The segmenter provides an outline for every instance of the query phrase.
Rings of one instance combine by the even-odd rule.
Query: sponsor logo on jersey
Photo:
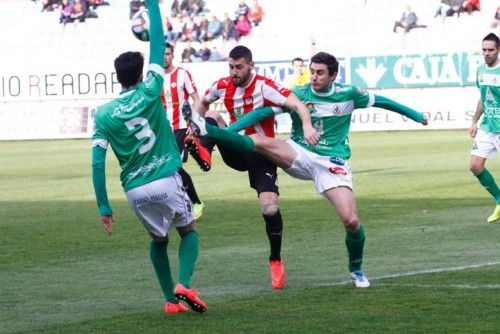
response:
[[[244,99],[244,105],[249,105],[253,103],[253,99],[252,97],[248,97]]]
[[[176,88],[177,87],[177,83],[176,82],[172,82],[170,86],[172,87],[170,88]]]
[[[310,113],[312,114],[317,112],[313,103],[307,103],[306,106]]]

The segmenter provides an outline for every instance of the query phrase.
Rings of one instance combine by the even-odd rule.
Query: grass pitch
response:
[[[0,142],[0,333],[19,332],[208,333],[342,333],[355,330],[370,333],[498,333],[500,329],[500,222],[488,224],[484,221],[494,208],[494,202],[467,169],[471,142],[464,130],[367,133],[355,133],[351,135],[352,159],[358,211],[367,233],[364,268],[372,283],[370,289],[356,289],[349,283],[343,229],[333,209],[314,190],[312,183],[293,179],[280,173],[281,208],[285,223],[283,254],[288,274],[287,287],[282,291],[271,291],[267,263],[268,245],[255,193],[249,188],[246,175],[226,168],[216,154],[213,169],[208,173],[201,173],[192,161],[186,166],[206,207],[199,223],[200,251],[197,270],[192,282],[208,305],[208,311],[202,315],[191,313],[167,317],[161,313],[162,298],[148,255],[148,237],[127,205],[119,183],[117,162],[112,153],[108,154],[107,170],[108,194],[118,219],[112,238],[106,235],[99,225],[90,176],[90,140]],[[174,231],[169,247],[171,263],[176,278],[178,237]],[[500,183],[499,160],[492,159],[487,165]]]

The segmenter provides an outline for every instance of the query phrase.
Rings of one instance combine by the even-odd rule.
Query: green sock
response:
[[[364,229],[362,225],[360,225],[359,229],[355,232],[346,231],[346,237],[345,241],[348,253],[349,263],[348,267],[350,272],[361,270],[362,261],[363,255],[363,251],[365,240],[365,233]]]
[[[500,204],[500,191],[491,173],[485,168],[484,168],[482,172],[478,174],[474,174],[478,179],[480,183],[495,199],[497,204]]]
[[[178,300],[174,295],[173,284],[167,251],[167,246],[168,242],[163,242],[151,241],[150,246],[150,257],[152,262],[158,279],[166,301],[169,302],[175,302]]]
[[[181,237],[181,241],[179,247],[179,282],[187,288],[190,288],[190,280],[195,268],[195,266],[198,254],[198,235],[195,230],[191,230],[185,234]]]
[[[206,123],[206,129],[208,134],[214,141],[235,151],[243,153],[252,153],[254,150],[254,142],[250,137],[231,132],[213,125]]]

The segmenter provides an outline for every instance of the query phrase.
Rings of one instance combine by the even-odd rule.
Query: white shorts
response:
[[[321,194],[325,191],[332,188],[343,186],[353,189],[352,174],[351,167],[348,161],[339,158],[319,155],[305,149],[291,140],[286,141],[298,154],[291,167],[287,169],[283,169],[286,173],[295,178],[314,181],[317,192]]]
[[[129,204],[135,212],[137,216],[148,232],[159,237],[165,237],[172,227],[181,227],[186,226],[194,220],[194,216],[191,202],[184,189],[181,177],[177,173],[171,176],[157,180],[130,190],[126,194]]]
[[[496,133],[486,132],[480,129],[478,129],[477,133],[474,139],[474,143],[473,147],[471,151],[471,155],[478,156],[484,158],[491,158],[499,152],[500,148],[500,133]]]

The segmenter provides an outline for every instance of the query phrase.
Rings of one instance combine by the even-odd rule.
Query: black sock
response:
[[[282,240],[283,223],[281,214],[278,208],[277,214],[271,216],[267,215],[263,215],[266,225],[266,232],[269,240],[270,246],[270,255],[269,260],[272,261],[281,260],[281,255],[280,257]]]
[[[200,137],[200,141],[201,143],[210,153],[211,154],[215,145],[215,142],[207,135],[205,135]],[[218,124],[216,120],[210,117],[205,118],[205,120],[206,123],[218,127]]]
[[[187,194],[193,204],[200,204],[201,202],[198,196],[191,178],[189,174],[182,168],[181,167],[178,173],[179,173],[182,179],[183,184]]]

